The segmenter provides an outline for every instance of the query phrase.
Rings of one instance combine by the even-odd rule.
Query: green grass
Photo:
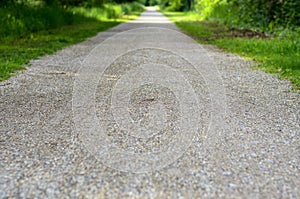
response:
[[[82,41],[86,38],[95,35],[97,32],[105,30],[120,23],[121,22],[104,22],[91,21],[78,25],[71,25],[45,31],[42,31],[30,34],[30,35],[24,38],[15,39],[9,38],[11,39],[2,40],[0,44],[0,80],[4,80],[9,78],[12,75],[18,70],[24,69],[24,64],[27,64],[30,60],[46,54],[50,54],[67,46]]]
[[[107,5],[105,7],[99,8],[73,8],[67,11],[67,12],[72,14],[72,24],[61,23],[53,23],[54,28],[44,28],[39,26],[37,31],[30,30],[31,26],[28,28],[21,29],[15,26],[6,28],[12,28],[14,31],[1,36],[0,39],[0,81],[7,79],[13,75],[19,70],[25,69],[25,65],[31,60],[47,54],[51,54],[65,47],[79,42],[98,33],[128,20],[135,19],[141,13],[142,9],[139,8],[131,9],[133,6],[127,5],[130,9],[125,16],[120,4],[111,6]]]
[[[217,46],[230,52],[235,53],[244,57],[252,59],[260,63],[256,68],[267,72],[279,74],[281,78],[288,79],[295,85],[295,89],[299,91],[300,87],[300,32],[295,31],[288,34],[278,34],[279,36],[270,38],[260,33],[253,32],[248,30],[233,30],[223,25],[210,21],[199,21],[197,15],[192,13],[172,12],[164,12],[164,14],[172,20],[179,27],[186,33],[200,43],[207,44],[212,44]]]

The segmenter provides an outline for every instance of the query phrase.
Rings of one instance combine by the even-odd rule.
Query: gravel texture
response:
[[[0,198],[221,198],[300,198],[300,95],[292,92],[290,83],[275,76],[250,69],[255,63],[243,59],[235,55],[223,52],[213,47],[198,45],[189,38],[170,33],[179,30],[160,14],[151,10],[146,12],[137,20],[122,24],[85,41],[38,60],[32,60],[26,71],[22,71],[18,75],[0,83]],[[118,52],[118,46],[128,47],[122,56],[115,58],[114,63],[107,68],[102,69],[101,77],[93,95],[96,102],[94,114],[106,125],[107,139],[121,149],[137,155],[160,151],[166,152],[166,161],[160,159],[164,164],[144,170],[126,163],[109,161],[102,159],[115,157],[97,155],[98,149],[87,147],[86,140],[93,141],[93,136],[82,137],[76,116],[79,112],[74,111],[80,103],[74,97],[77,91],[74,82],[81,78],[81,69],[98,65],[89,65],[95,60],[102,63],[109,59],[100,55],[105,52]],[[189,138],[190,134],[180,137],[180,132],[190,128],[183,121],[191,121],[191,127],[197,123],[198,127],[189,144],[178,145],[179,141]],[[144,38],[145,46],[149,42],[153,47],[135,51],[133,47],[141,47],[141,34],[144,30],[143,36],[154,31],[156,35]],[[138,83],[149,76],[148,83],[130,87],[129,78],[135,77]],[[197,96],[198,106],[186,112],[181,111],[194,106],[193,95]],[[179,91],[193,89],[195,94],[187,93],[188,99]],[[133,124],[143,126],[137,135],[131,135],[137,128]],[[181,77],[187,80],[189,86],[181,86]],[[115,40],[110,44],[107,38],[122,39],[122,44]],[[184,125],[177,127],[181,117]],[[182,52],[181,57],[171,52]],[[210,66],[215,67],[217,71],[210,71]],[[129,97],[123,92],[131,92]],[[176,148],[180,149],[182,153],[177,153]],[[174,44],[165,42],[175,40]],[[120,159],[126,162],[126,156]],[[175,71],[182,71],[182,76]],[[168,157],[175,158],[169,162]]]

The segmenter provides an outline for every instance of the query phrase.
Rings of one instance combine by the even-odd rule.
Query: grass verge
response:
[[[141,13],[143,9],[134,9],[129,5],[114,5],[114,7],[107,5],[101,8],[71,8],[65,12],[72,13],[72,24],[57,24],[57,27],[53,28],[46,27],[45,29],[41,28],[36,31],[27,29],[19,35],[20,28],[12,26],[16,31],[10,34],[2,35],[0,38],[0,81],[7,79],[13,75],[19,70],[25,69],[25,65],[31,60],[43,55],[50,54],[67,46],[80,42],[87,38],[96,35],[99,31],[104,31],[110,28],[128,20],[135,19]],[[123,7],[126,9],[124,13]],[[12,21],[15,22],[16,18]]]
[[[244,57],[252,59],[260,63],[256,68],[266,72],[279,74],[279,77],[290,80],[298,91],[300,90],[300,32],[285,31],[275,37],[268,37],[264,34],[247,30],[237,30],[231,29],[225,26],[212,21],[203,21],[197,20],[197,15],[192,13],[172,12],[164,12],[164,14],[186,33],[200,43],[215,45],[230,52],[235,53]]]

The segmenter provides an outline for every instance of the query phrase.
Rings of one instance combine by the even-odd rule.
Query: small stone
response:
[[[233,188],[237,188],[238,186],[238,185],[233,183],[229,183],[229,187]]]
[[[232,174],[232,172],[230,171],[224,171],[222,174],[226,176],[228,176]]]

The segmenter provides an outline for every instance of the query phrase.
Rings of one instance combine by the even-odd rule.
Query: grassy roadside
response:
[[[112,12],[113,16],[108,15],[109,12],[101,12],[99,11],[107,8],[103,8],[72,8],[73,20],[72,24],[66,25],[60,25],[54,28],[47,28],[44,30],[33,31],[29,33],[27,32],[21,35],[13,34],[0,37],[0,81],[7,79],[18,71],[24,69],[24,65],[28,63],[31,60],[43,55],[50,54],[65,47],[79,42],[98,33],[98,32],[106,30],[128,20],[135,19],[140,14],[142,10],[136,11],[132,11],[124,13],[121,9],[120,12]]]
[[[194,13],[171,12],[164,12],[164,14],[186,33],[200,43],[207,44],[212,44],[228,51],[259,62],[261,64],[256,68],[267,72],[279,74],[280,77],[291,81],[295,85],[295,89],[299,91],[300,89],[300,32],[295,32],[289,31],[283,32],[278,36],[272,38],[260,33],[253,32],[248,30],[233,30],[223,25],[210,21],[199,21]]]

